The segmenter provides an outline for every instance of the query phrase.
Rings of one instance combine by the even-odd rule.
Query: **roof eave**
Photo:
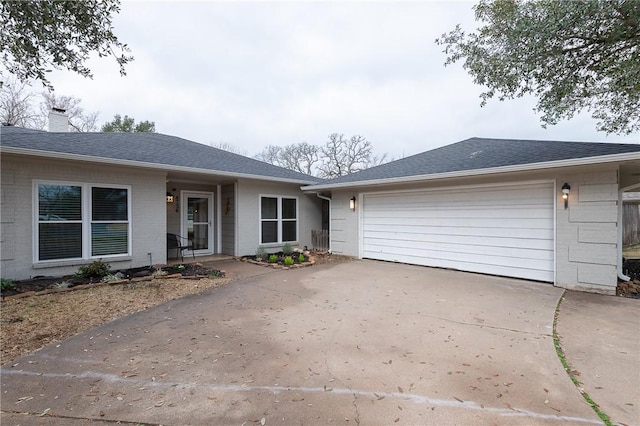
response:
[[[597,164],[616,162],[640,160],[640,152],[615,154],[574,159],[553,161],[537,163],[529,163],[521,165],[505,166],[482,169],[478,169],[450,172],[431,174],[407,176],[393,178],[365,180],[331,184],[310,185],[303,188],[304,191],[311,191],[326,190],[356,187],[388,185],[444,179],[468,177],[483,175],[510,173],[534,170]]]
[[[0,146],[0,153],[7,154],[24,155],[37,157],[50,158],[65,160],[89,162],[103,164],[142,168],[154,170],[195,173],[207,175],[212,175],[236,178],[256,179],[276,182],[302,184],[311,185],[317,181],[297,179],[280,178],[272,176],[259,175],[247,173],[240,173],[216,170],[204,169],[157,163],[150,163],[132,160],[121,159],[90,156],[85,155],[64,153],[52,151],[33,150],[33,149]]]

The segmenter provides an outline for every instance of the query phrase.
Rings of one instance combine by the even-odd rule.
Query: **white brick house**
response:
[[[621,203],[623,193],[640,187],[640,145],[541,141],[503,140],[473,138],[347,176],[303,188],[331,197],[331,248],[333,252],[358,257],[439,267],[544,281],[560,287],[614,294],[618,277],[624,278],[621,269]],[[565,205],[562,187],[568,186]]]

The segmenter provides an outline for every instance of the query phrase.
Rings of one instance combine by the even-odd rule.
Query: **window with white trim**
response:
[[[44,261],[94,258],[121,255],[129,255],[130,237],[130,187],[123,186],[37,182],[35,186],[38,194],[35,199],[37,216],[36,242],[36,261]]]
[[[293,242],[297,241],[298,225],[297,198],[293,197],[271,196],[260,196],[260,244]]]

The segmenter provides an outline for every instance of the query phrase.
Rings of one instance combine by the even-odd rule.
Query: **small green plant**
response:
[[[181,271],[185,269],[186,267],[183,265],[179,265],[175,267],[177,268],[176,269]]]
[[[298,262],[301,263],[305,262],[306,260],[306,259],[304,255],[305,254],[300,253],[298,257]]]
[[[80,266],[78,270],[75,274],[77,277],[86,278],[97,278],[101,279],[109,274],[110,266],[104,262],[100,259],[93,262],[91,264]]]
[[[293,251],[292,247],[289,243],[285,243],[283,246],[282,251],[285,255],[290,255]]]
[[[292,257],[290,256],[286,256],[284,259],[284,264],[288,266],[290,266],[294,264],[294,261]]]
[[[69,281],[63,280],[65,281],[58,282],[54,284],[54,287],[58,289],[70,288],[72,285],[73,284]]]
[[[209,274],[209,278],[220,278],[224,277],[224,273],[222,271],[218,270],[214,270]]]
[[[276,263],[278,259],[278,256],[275,254],[271,254],[270,256],[269,254],[268,261],[270,263]]]
[[[259,246],[256,251],[256,260],[260,261],[261,260],[266,258],[266,252],[264,248]]]
[[[11,290],[15,288],[15,284],[13,280],[5,278],[0,278],[0,291],[6,291]]]

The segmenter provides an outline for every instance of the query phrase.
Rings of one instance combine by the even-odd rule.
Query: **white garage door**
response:
[[[367,258],[391,261],[553,282],[554,278],[554,236],[553,185],[549,183],[526,184],[413,192],[363,194],[363,226],[362,257]]]

